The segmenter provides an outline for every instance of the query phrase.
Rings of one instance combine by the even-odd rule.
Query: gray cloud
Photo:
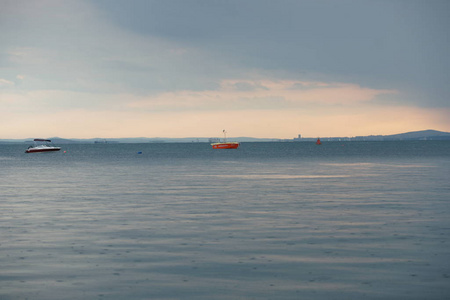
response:
[[[450,41],[447,37],[450,17],[450,1],[366,1],[354,0],[330,1],[204,0],[171,0],[165,1],[137,0],[131,1],[111,0],[39,2],[18,1],[4,1],[0,15],[0,25],[7,29],[0,32],[0,59],[3,80],[14,81],[18,74],[26,75],[20,89],[62,89],[109,92],[155,93],[159,91],[217,89],[219,81],[226,78],[265,77],[300,80],[355,83],[368,88],[400,90],[397,102],[410,102],[418,106],[449,107]],[[11,54],[18,50],[23,51],[21,55]]]
[[[198,48],[209,53],[213,59],[225,61],[243,68],[285,72],[291,76],[313,76],[340,81],[348,80],[366,86],[381,88],[397,88],[410,91],[409,98],[419,104],[434,106],[447,106],[450,91],[447,84],[449,80],[450,60],[448,54],[450,43],[446,33],[450,24],[450,1],[292,1],[288,0],[278,1],[251,0],[241,1],[153,1],[141,0],[129,2],[100,0],[93,2],[119,26],[142,35],[155,36]]]

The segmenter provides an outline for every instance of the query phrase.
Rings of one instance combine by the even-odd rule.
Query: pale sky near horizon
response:
[[[153,137],[221,137],[224,128],[230,137],[247,136],[267,138],[319,137],[390,134],[429,129],[450,131],[450,38],[450,1],[384,0],[281,0],[277,1],[255,0],[40,0],[0,0],[0,139],[40,137],[88,138]]]

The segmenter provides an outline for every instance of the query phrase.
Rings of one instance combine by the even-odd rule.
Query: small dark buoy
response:
[[[142,152],[140,151],[138,152],[136,153],[138,154],[142,154]]]

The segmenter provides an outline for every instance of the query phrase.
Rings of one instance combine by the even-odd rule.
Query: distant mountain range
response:
[[[433,130],[425,130],[421,131],[417,131],[391,135],[377,135],[348,137],[321,137],[321,141],[384,141],[407,140],[450,140],[450,133]],[[106,139],[102,138],[84,139],[68,139],[55,137],[48,138],[54,142],[52,143],[59,144],[88,143],[97,143],[101,144],[108,143],[178,143],[213,142],[219,140],[216,138],[199,138],[195,137],[183,138],[147,138],[143,137],[133,138],[116,138]],[[304,138],[282,139],[275,139],[244,137],[239,137],[237,138],[230,138],[229,140],[241,142],[303,142],[314,141],[318,138]],[[27,139],[0,139],[0,143],[32,143],[33,138],[29,138]],[[42,139],[46,137],[38,137]]]
[[[424,130],[422,131],[417,131],[397,134],[391,135],[373,135],[367,136],[345,137],[329,137],[321,138],[322,141],[386,141],[409,140],[450,140],[450,132],[445,132],[433,130]],[[310,141],[315,140],[318,138],[294,138],[294,141]]]
[[[450,139],[450,133],[448,132],[444,132],[433,130],[426,130],[422,131],[417,131],[399,134],[392,135],[382,136],[383,140],[446,140]],[[366,138],[377,138],[377,136],[370,136]]]

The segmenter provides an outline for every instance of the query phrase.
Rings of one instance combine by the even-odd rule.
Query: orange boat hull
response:
[[[213,149],[234,149],[238,148],[240,144],[236,142],[233,142],[229,143],[217,143],[211,144]]]

